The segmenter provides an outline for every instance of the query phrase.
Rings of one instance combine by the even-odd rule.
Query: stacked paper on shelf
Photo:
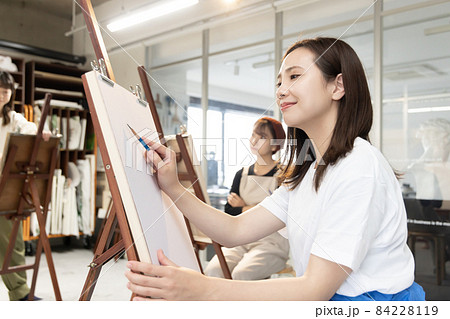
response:
[[[95,155],[87,155],[85,160],[78,160],[78,164],[77,166],[79,170],[81,178],[81,183],[77,189],[78,201],[78,205],[80,216],[80,229],[83,233],[87,235],[91,235],[94,229],[95,215]]]
[[[49,234],[61,234],[62,223],[63,200],[65,177],[62,173],[61,169],[56,169],[54,173],[52,185],[52,192],[51,197],[50,210],[48,219],[50,220],[50,227],[48,231]]]
[[[62,100],[58,100],[52,99],[50,103],[51,106],[55,106],[69,108],[73,108],[82,110],[83,108],[79,103],[75,102]],[[44,100],[43,99],[41,100],[37,100],[36,99],[35,104],[42,106],[44,104]],[[46,91],[51,91],[47,89],[46,89]]]
[[[86,118],[82,118],[80,122],[81,126],[81,130],[79,144],[79,150],[83,150],[84,148],[86,134],[87,120]]]
[[[69,139],[67,148],[70,150],[75,150],[79,149],[80,140],[81,132],[82,128],[80,120],[80,116],[77,115],[75,116],[70,117],[69,124],[69,134],[68,139]]]
[[[53,178],[52,193],[47,228],[48,233],[53,235],[62,234],[68,236],[79,236],[80,232],[89,236],[93,234],[95,223],[95,175],[96,177],[95,155],[86,155],[86,159],[79,159],[76,164],[69,161],[67,176],[62,175],[61,169],[56,169]]]

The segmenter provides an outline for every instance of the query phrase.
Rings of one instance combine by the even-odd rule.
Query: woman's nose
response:
[[[276,93],[276,95],[277,99],[281,99],[287,95],[288,93],[288,89],[282,85],[281,85],[277,88]]]

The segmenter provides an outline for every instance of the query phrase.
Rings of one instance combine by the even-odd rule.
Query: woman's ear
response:
[[[332,91],[332,96],[333,100],[340,100],[345,94],[345,89],[344,87],[342,73],[341,73],[337,75],[333,82],[334,86],[333,93]]]

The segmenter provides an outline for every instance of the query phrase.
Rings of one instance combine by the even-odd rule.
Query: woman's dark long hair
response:
[[[308,49],[314,56],[314,62],[327,82],[335,79],[337,75],[342,74],[345,95],[341,98],[338,110],[337,121],[331,139],[330,144],[323,156],[323,165],[318,165],[314,178],[314,187],[317,192],[328,166],[336,164],[339,159],[343,158],[352,150],[354,141],[358,137],[369,141],[368,135],[372,125],[373,113],[369,90],[363,67],[355,51],[344,41],[332,38],[319,37],[312,39],[306,39],[295,43],[287,50],[283,58],[283,61],[288,54],[299,48]],[[315,158],[314,150],[306,133],[298,128],[288,127],[288,143],[286,157],[288,162],[282,176],[285,182],[292,190],[301,182]]]
[[[13,106],[15,98],[15,84],[14,79],[8,72],[0,71],[0,86],[1,88],[10,89],[12,92],[10,101],[6,104],[4,106],[1,111],[1,115],[3,118],[3,125],[7,125],[10,121],[9,113],[12,109],[13,111]]]

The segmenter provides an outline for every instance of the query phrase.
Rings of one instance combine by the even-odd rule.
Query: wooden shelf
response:
[[[23,79],[25,90],[23,90],[25,103],[33,106],[37,105],[36,101],[43,99],[46,93],[52,93],[52,100],[76,102],[80,105],[80,101],[85,100],[85,95],[81,77],[86,71],[73,67],[60,64],[47,63],[36,61],[30,61],[25,64]],[[69,169],[69,162],[77,163],[77,160],[85,159],[86,154],[92,154],[96,155],[95,150],[87,149],[88,144],[95,144],[95,136],[91,118],[88,110],[71,107],[60,106],[50,103],[49,119],[50,121],[49,129],[54,133],[63,134],[64,148],[60,148],[59,159],[56,167],[62,170],[62,174],[67,177]],[[77,115],[82,119],[86,119],[86,125],[83,148],[67,149],[70,138],[70,119]],[[24,239],[29,240],[36,239],[30,233],[30,223],[24,223]],[[62,132],[62,124],[57,128],[53,126],[53,121],[51,120],[53,116],[59,117],[59,123],[64,123],[66,133]],[[65,237],[65,235],[51,234],[48,238]]]
[[[16,57],[11,56],[11,59],[13,63],[17,66],[18,70],[19,71],[13,72],[9,72],[13,77],[15,82],[20,86],[16,89],[16,94],[14,103],[15,107],[15,111],[20,112],[24,111],[23,110],[23,106],[25,103],[25,90],[23,89],[25,86],[25,64],[24,59]]]
[[[78,101],[85,98],[81,77],[86,71],[73,67],[58,64],[46,63],[35,61],[26,62],[26,89],[25,100],[27,104],[34,105],[36,100],[42,99],[47,92],[54,94],[52,99],[72,101]]]

